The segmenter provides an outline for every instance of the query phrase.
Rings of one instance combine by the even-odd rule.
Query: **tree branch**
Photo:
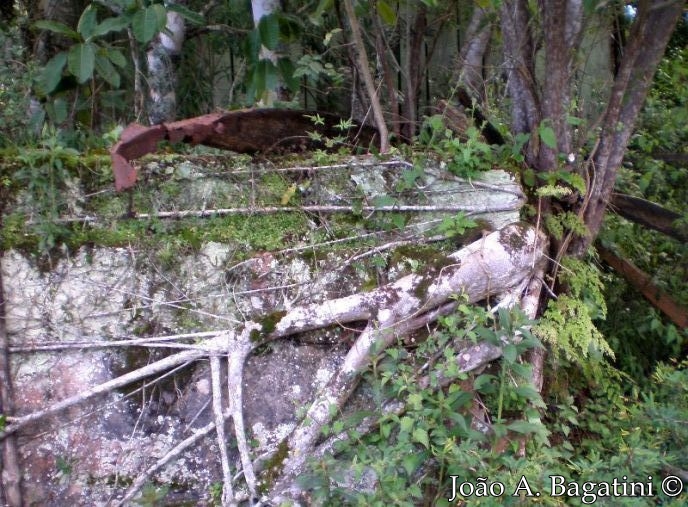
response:
[[[348,19],[357,55],[356,64],[364,82],[365,87],[371,103],[376,126],[380,135],[380,153],[386,153],[390,150],[389,139],[389,135],[379,98],[377,95],[376,88],[371,73],[366,50],[362,39],[360,26],[351,0],[343,0],[343,2]]]

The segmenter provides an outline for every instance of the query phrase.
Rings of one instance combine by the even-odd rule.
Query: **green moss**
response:
[[[261,329],[261,333],[264,337],[270,334],[275,330],[276,326],[286,314],[286,311],[276,311],[271,313],[266,316],[260,321]]]
[[[284,463],[288,456],[289,450],[286,438],[280,442],[276,452],[271,459],[267,461],[260,486],[261,493],[265,493],[269,491],[276,481],[281,475],[284,465]]]

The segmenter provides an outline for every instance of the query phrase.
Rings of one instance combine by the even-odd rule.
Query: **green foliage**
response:
[[[581,218],[575,213],[567,211],[555,215],[551,214],[545,217],[545,223],[547,230],[552,236],[558,240],[562,239],[566,231],[569,231],[578,236],[585,236],[587,233],[587,228]]]
[[[31,212],[32,229],[38,237],[38,249],[42,255],[53,249],[65,237],[67,228],[59,223],[60,214],[68,205],[77,207],[78,203],[69,201],[69,186],[74,184],[74,179],[69,167],[76,166],[80,153],[74,149],[65,147],[54,135],[42,141],[39,149],[25,149],[14,158],[22,164],[13,176],[22,187],[26,189],[26,200],[24,204]]]
[[[135,12],[131,19],[131,24],[132,32],[137,41],[142,43],[146,43],[153,39],[155,35],[165,28],[166,20],[166,10],[164,6],[160,4],[154,4],[147,7],[139,9]]]
[[[543,144],[552,149],[557,149],[557,144],[556,135],[553,129],[546,123],[544,122],[539,125],[538,130],[539,137]]]
[[[597,319],[604,319],[606,315],[606,306],[603,294],[604,287],[598,269],[593,265],[577,259],[564,258],[560,273],[560,282],[568,288],[568,294],[561,294],[555,299],[549,301],[546,311],[534,330],[535,334],[550,345],[552,351],[556,358],[560,356],[592,373],[598,371],[604,355],[614,358],[614,353],[602,334],[596,327],[593,321]]]
[[[688,167],[683,161],[660,158],[663,153],[685,157],[688,135],[685,127],[688,108],[688,48],[684,46],[671,48],[657,70],[654,83],[640,117],[640,122],[629,144],[629,150],[617,179],[616,190],[645,198],[682,215],[688,214]],[[599,326],[616,352],[617,365],[640,383],[644,384],[658,362],[669,361],[683,356],[688,338],[688,330],[680,330],[643,299],[641,295],[620,277],[614,277],[607,284],[606,294],[610,317]],[[654,283],[684,307],[688,306],[688,261],[688,244],[628,222],[613,214],[608,214],[599,239],[606,245],[613,244],[616,251],[633,262],[638,268],[651,275]],[[688,24],[683,21],[684,34]]]
[[[292,42],[297,38],[301,31],[301,26],[296,17],[286,15],[280,12],[274,12],[260,18],[258,25],[248,34],[244,46],[244,54],[248,63],[248,67],[246,79],[247,85],[247,102],[251,105],[259,101],[267,101],[269,93],[277,91],[278,86],[285,85],[292,92],[298,88],[298,79],[295,75],[295,66],[289,57],[282,56],[273,61],[263,56],[263,48],[273,52],[277,51],[280,45]]]
[[[521,353],[539,344],[528,331],[528,323],[521,314],[501,311],[498,317],[465,304],[460,297],[457,312],[441,319],[440,327],[431,337],[419,344],[412,355],[402,346],[388,349],[377,358],[364,378],[377,405],[373,410],[356,413],[327,427],[325,435],[349,434],[337,450],[340,455],[312,462],[311,472],[301,479],[302,485],[311,490],[316,503],[356,505],[416,505],[420,502],[446,506],[446,498],[451,490],[449,475],[454,474],[469,480],[488,475],[492,481],[507,478],[521,465],[516,457],[519,435],[533,437],[536,446],[546,444],[548,434],[534,407],[544,407],[539,395],[529,384],[530,369],[518,360]],[[497,374],[486,373],[472,380],[459,370],[455,345],[469,343],[479,338],[504,346],[504,356]],[[477,395],[488,410],[497,415],[489,430],[473,419],[470,409]],[[389,398],[403,401],[406,408],[402,413],[385,410]],[[502,453],[494,453],[490,447],[511,438],[515,441]],[[368,434],[360,432],[360,422],[372,420],[376,423]]]
[[[425,119],[418,142],[439,154],[442,159],[446,161],[448,170],[461,177],[469,178],[479,172],[492,169],[495,162],[495,153],[490,145],[481,140],[481,134],[479,130],[472,126],[467,129],[463,140],[455,137],[452,131],[445,126],[443,116],[435,115]]]
[[[78,83],[83,84],[97,76],[104,80],[114,88],[118,88],[120,84],[120,74],[116,68],[125,68],[126,60],[122,53],[108,41],[107,35],[111,32],[122,31],[131,24],[135,37],[142,42],[147,42],[165,26],[165,9],[160,5],[154,5],[136,12],[132,17],[128,13],[118,17],[104,19],[101,23],[97,23],[97,11],[95,5],[91,3],[82,13],[75,31],[60,22],[48,20],[39,20],[34,23],[35,28],[49,31],[69,37],[75,42],[69,49],[59,52],[48,61],[38,79],[38,91],[44,95],[49,95],[55,91],[63,76],[64,71],[75,77]],[[154,20],[150,17],[152,13],[162,10],[162,18]]]
[[[0,30],[0,108],[2,112],[0,116],[0,148],[30,142],[35,135],[36,127],[42,120],[40,112],[31,110],[30,92],[34,75],[34,69],[32,65],[22,63],[24,51],[22,47],[19,30],[15,27],[7,30]]]
[[[464,212],[459,212],[453,217],[444,218],[441,223],[436,227],[439,233],[451,238],[451,237],[462,236],[469,229],[477,227],[478,223],[474,220],[468,217],[466,217]]]

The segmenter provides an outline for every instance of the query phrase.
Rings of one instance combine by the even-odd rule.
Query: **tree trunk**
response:
[[[483,75],[483,61],[492,33],[492,24],[485,10],[475,5],[466,35],[466,42],[460,50],[459,59],[459,75],[457,79],[459,86],[466,90],[471,97],[475,98],[482,104],[485,100],[485,89]]]
[[[570,250],[574,255],[582,255],[592,243],[600,230],[605,211],[613,190],[618,170],[621,165],[626,148],[656,70],[672,32],[683,10],[684,1],[671,1],[655,3],[647,1],[639,2],[636,18],[633,24],[623,59],[612,89],[611,97],[603,118],[602,131],[597,151],[593,154],[595,173],[588,191],[588,205],[582,210],[584,221],[589,231],[586,236],[575,241]]]
[[[148,112],[150,125],[173,121],[176,117],[177,104],[176,91],[176,60],[180,54],[185,36],[185,25],[184,20],[180,14],[170,11],[167,15],[167,23],[164,31],[159,33],[151,43],[146,55],[148,74],[149,99]]]

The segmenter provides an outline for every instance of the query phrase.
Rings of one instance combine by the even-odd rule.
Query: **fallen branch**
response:
[[[500,232],[491,234],[448,257],[446,265],[437,268],[437,272],[424,275],[410,275],[368,294],[358,294],[330,302],[326,309],[328,316],[336,318],[338,322],[357,320],[368,320],[368,324],[346,356],[341,367],[311,406],[302,422],[287,439],[288,456],[281,465],[281,478],[273,488],[280,499],[285,495],[291,498],[298,496],[299,488],[295,486],[295,478],[303,473],[307,458],[315,447],[323,426],[331,421],[334,413],[341,409],[356,386],[358,373],[369,364],[372,354],[382,351],[399,336],[414,329],[413,318],[442,304],[453,294],[464,293],[470,302],[476,302],[490,295],[504,292],[523,283],[540,261],[546,240],[532,228],[513,224]],[[281,332],[305,321],[322,324],[323,316],[309,308],[291,311],[276,324],[275,332]],[[417,293],[424,280],[429,283],[423,297],[418,297]],[[516,240],[521,248],[512,250]],[[508,270],[504,263],[510,264]]]
[[[598,243],[596,246],[602,260],[608,264],[621,275],[634,287],[641,292],[648,302],[649,302],[666,316],[678,327],[682,329],[688,328],[688,309],[682,306],[657,286],[652,280],[651,276],[641,270],[629,261],[618,256],[610,250],[605,248]]]
[[[522,286],[542,259],[547,246],[545,236],[526,224],[513,224],[501,230],[488,235],[455,253],[436,260],[424,274],[411,274],[374,290],[313,304],[293,307],[273,314],[263,323],[248,321],[239,329],[226,331],[205,339],[188,350],[173,355],[61,401],[45,409],[12,420],[0,437],[4,439],[32,422],[65,409],[94,396],[106,393],[183,363],[214,355],[229,353],[228,389],[231,393],[230,411],[233,418],[245,478],[252,495],[255,491],[255,479],[244,432],[241,397],[241,378],[245,359],[255,347],[286,336],[333,325],[365,320],[368,324],[346,356],[342,366],[314,401],[306,416],[284,443],[286,447],[285,460],[278,465],[276,481],[269,485],[277,495],[287,493],[304,467],[306,457],[314,452],[322,426],[330,420],[332,407],[341,408],[356,385],[358,373],[368,365],[373,354],[382,350],[400,336],[426,325],[451,307],[450,296],[463,293],[470,303]],[[459,356],[463,368],[471,368],[475,357],[492,357],[497,351],[481,356],[464,353]],[[145,473],[149,475],[165,463],[158,462]],[[136,485],[145,483],[145,479],[137,478]],[[175,456],[172,450],[167,456]]]
[[[629,195],[618,193],[613,193],[609,204],[609,208],[628,220],[660,232],[679,241],[688,241],[688,231],[675,226],[676,221],[682,218],[680,214],[647,200]]]
[[[135,213],[127,219],[146,220],[153,218],[162,219],[205,218],[233,215],[261,215],[290,212],[325,213],[373,213],[377,212],[414,213],[465,212],[466,216],[512,211],[520,209],[524,201],[519,199],[510,204],[491,207],[479,206],[455,205],[428,206],[420,205],[370,206],[330,205],[280,206],[225,208],[197,210],[163,211],[155,213]],[[100,221],[98,217],[90,216],[53,219],[51,223],[67,224],[72,223],[96,223]],[[31,220],[26,223],[32,225],[38,222]]]
[[[232,482],[232,477],[227,449],[227,440],[225,435],[224,422],[224,417],[222,405],[221,370],[221,363],[218,355],[210,355],[212,408],[216,430],[217,441],[220,452],[220,458],[223,478],[222,503],[222,507],[234,505],[234,496]]]
[[[16,439],[12,436],[0,442],[0,497],[0,501],[10,507],[20,507],[24,505],[22,496],[21,485],[22,476]],[[5,323],[6,321],[3,276],[0,268],[0,414],[6,417],[13,416],[15,408],[9,357],[9,342]],[[2,225],[1,208],[0,210],[0,229]],[[0,259],[4,253],[0,250]]]

